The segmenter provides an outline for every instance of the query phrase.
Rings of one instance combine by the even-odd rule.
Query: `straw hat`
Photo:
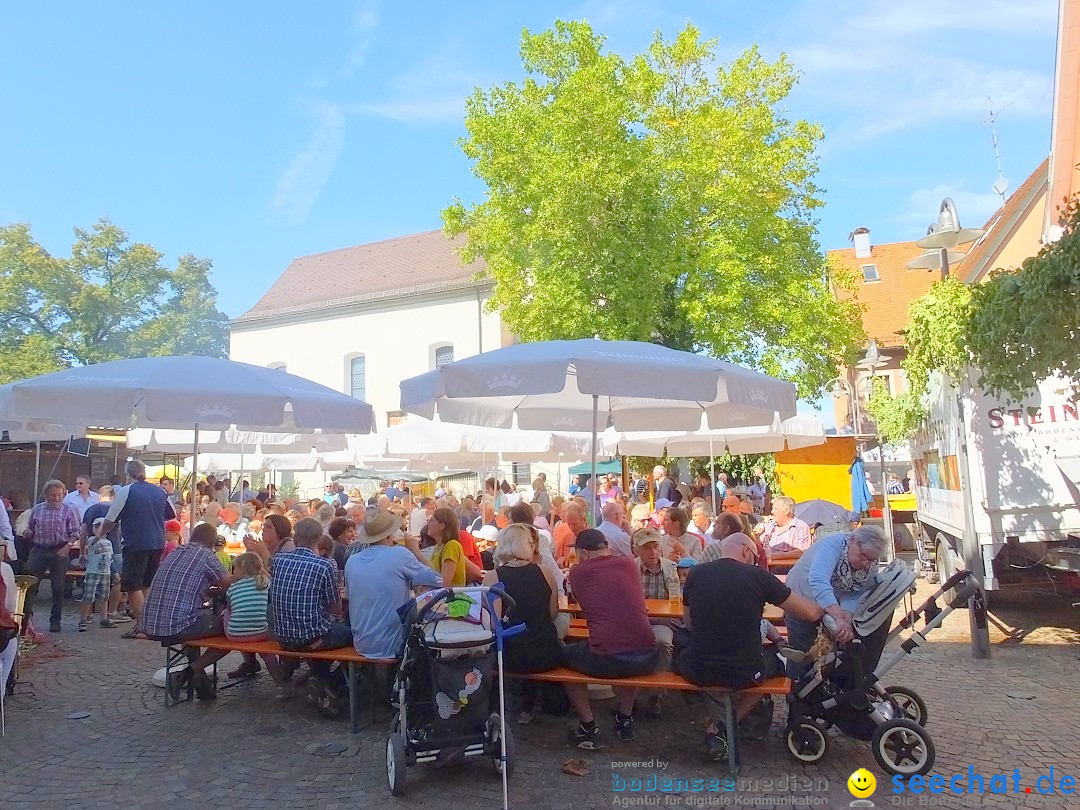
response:
[[[403,519],[384,509],[368,510],[364,523],[358,529],[357,536],[354,543],[362,545],[369,545],[380,541],[388,537],[401,528],[403,524]]]

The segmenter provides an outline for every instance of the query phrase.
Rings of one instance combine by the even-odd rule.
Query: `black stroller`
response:
[[[924,700],[907,686],[881,686],[880,678],[925,642],[927,634],[941,624],[945,617],[981,590],[969,571],[959,571],[918,608],[908,613],[890,633],[889,626],[894,610],[906,592],[914,592],[915,572],[899,559],[880,571],[878,584],[871,589],[854,616],[855,638],[850,644],[828,651],[814,661],[814,666],[793,684],[785,740],[788,750],[799,762],[814,763],[824,756],[827,746],[826,730],[833,725],[849,736],[869,741],[877,763],[889,773],[906,777],[931,770],[936,756],[933,741],[925,729],[928,713]],[[883,646],[908,628],[913,631],[896,650],[882,656]],[[953,588],[955,593],[943,609],[936,601]],[[827,631],[835,631],[836,623],[828,614],[823,622]],[[921,629],[914,629],[921,616],[925,624]]]
[[[502,661],[504,640],[525,630],[525,624],[504,628],[493,606],[497,598],[512,608],[513,600],[499,587],[465,587],[442,589],[416,598],[403,656],[394,685],[394,704],[397,710],[386,745],[386,763],[390,794],[398,796],[404,792],[406,768],[414,764],[481,757],[488,758],[503,781],[504,807],[507,803],[507,779],[513,767],[514,741],[505,723],[505,696]],[[499,711],[491,711],[492,679],[497,657]]]

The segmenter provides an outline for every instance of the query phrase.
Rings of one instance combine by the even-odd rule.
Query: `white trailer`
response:
[[[986,394],[974,385],[978,373],[973,371],[955,382],[936,372],[930,379],[929,416],[912,443],[918,521],[923,541],[936,560],[940,582],[949,578],[961,566],[973,571],[987,591],[1034,571],[1045,581],[1048,574],[1075,590],[1080,586],[1080,406],[1072,381],[1045,379],[1031,395],[1019,403]]]

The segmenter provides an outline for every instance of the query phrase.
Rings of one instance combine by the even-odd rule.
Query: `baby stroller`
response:
[[[505,639],[524,631],[525,624],[504,628],[493,607],[497,598],[512,608],[513,600],[499,587],[445,588],[416,598],[403,656],[394,685],[394,704],[397,710],[386,745],[387,776],[391,795],[399,796],[404,792],[406,767],[419,763],[455,761],[478,757],[488,757],[503,780],[504,806],[507,802],[507,779],[513,767],[514,741],[505,723],[505,705],[502,657]],[[498,712],[491,711],[492,677],[498,659]]]
[[[870,741],[872,753],[880,766],[890,774],[905,776],[924,774],[932,768],[936,755],[932,739],[924,728],[929,715],[924,701],[915,691],[903,686],[882,687],[880,679],[907,655],[912,654],[955,608],[963,606],[971,596],[981,593],[976,579],[966,570],[955,574],[918,608],[909,612],[890,633],[888,625],[897,604],[908,591],[914,592],[915,572],[898,559],[880,571],[878,584],[869,591],[854,617],[855,638],[850,644],[827,651],[814,661],[814,666],[794,682],[784,739],[789,752],[802,763],[813,763],[823,758],[827,747],[826,729],[834,725],[849,736]],[[879,650],[906,629],[913,631],[896,650],[883,656]],[[836,629],[836,622],[826,614],[823,623],[830,636]],[[936,601],[954,588],[955,594],[943,609]],[[921,630],[914,627],[921,617],[925,623]]]

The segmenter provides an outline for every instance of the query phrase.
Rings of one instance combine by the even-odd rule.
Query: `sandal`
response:
[[[134,639],[137,640],[148,639],[148,636],[135,626],[132,629],[122,635],[121,638],[130,640]]]

